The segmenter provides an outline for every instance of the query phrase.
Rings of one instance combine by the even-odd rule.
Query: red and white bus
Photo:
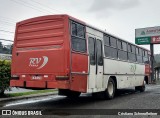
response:
[[[145,83],[149,81],[150,68],[149,61],[149,51],[136,45],[121,39],[117,37],[91,26],[84,22],[68,15],[51,15],[47,16],[43,16],[30,19],[22,21],[17,23],[16,28],[14,44],[12,56],[12,77],[10,83],[10,87],[18,87],[34,89],[46,89],[57,88],[59,91],[59,95],[64,95],[70,97],[75,97],[80,95],[80,93],[100,93],[105,96],[103,98],[111,99],[114,97],[116,89],[118,89],[130,87],[134,87],[142,92],[145,90]]]

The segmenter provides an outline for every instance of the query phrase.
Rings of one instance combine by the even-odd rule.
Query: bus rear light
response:
[[[48,78],[48,75],[44,75],[44,78]]]
[[[69,76],[56,76],[56,80],[68,80],[69,78]]]
[[[24,78],[27,76],[25,75],[20,76],[23,78]]]

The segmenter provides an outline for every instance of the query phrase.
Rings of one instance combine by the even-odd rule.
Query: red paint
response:
[[[72,53],[72,68],[71,70],[73,74],[71,76],[72,80],[71,78],[71,90],[83,92],[86,92],[87,90],[87,78],[88,74],[87,76],[88,70],[88,55],[84,53],[84,54],[73,52]]]
[[[160,44],[160,36],[155,36],[151,37],[151,43],[156,44]]]
[[[150,74],[150,66],[151,65],[147,64],[145,66],[145,74]]]
[[[84,75],[72,74],[71,87],[70,89],[74,91],[87,92],[87,75]]]
[[[46,88],[46,82],[44,81],[26,81],[26,87],[27,87],[34,88],[32,87],[37,88]]]
[[[74,52],[72,52],[72,72],[87,73],[88,73],[88,55],[87,54],[83,54]]]
[[[10,80],[10,86],[13,87],[24,87],[24,81],[20,80]]]
[[[16,30],[13,50],[12,57],[12,69],[11,71],[12,75],[19,75],[19,80],[10,80],[10,86],[34,88],[49,88],[68,89],[76,91],[85,92],[87,91],[87,77],[86,73],[88,73],[88,57],[87,53],[72,53],[70,47],[70,31],[69,20],[71,19],[75,21],[85,25],[85,23],[79,20],[74,18],[67,15],[51,15],[47,16],[38,17],[34,18],[23,21],[16,24]],[[67,76],[70,78],[67,80],[55,80],[56,76]],[[71,76],[71,72],[76,72],[81,73],[86,75],[77,75]],[[47,77],[43,76],[47,75]]]
[[[52,82],[48,82],[47,87],[48,88],[54,88],[52,87],[58,88],[58,83],[55,81],[50,81]]]

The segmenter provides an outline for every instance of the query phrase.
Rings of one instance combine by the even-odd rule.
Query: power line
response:
[[[0,36],[6,36],[13,37],[14,35],[14,33],[12,33],[0,32]]]
[[[0,27],[0,34],[1,36],[5,35],[8,36],[12,36],[13,38],[14,32],[11,32],[14,30],[9,30],[9,28],[4,27]],[[15,28],[14,29],[15,31]],[[5,30],[4,31],[4,29],[5,29]]]
[[[50,11],[41,7],[39,8],[37,8],[38,7],[34,5],[36,4],[32,4],[27,2],[23,0],[20,1],[22,2],[29,5],[33,6],[35,9],[35,6],[38,10],[44,9],[42,11],[44,12],[45,11],[49,13],[54,13]],[[41,6],[42,6],[42,5],[41,4]]]
[[[12,27],[16,25],[15,23],[15,25],[7,23],[8,22],[4,22],[0,20],[0,24],[5,26],[9,26]]]
[[[8,27],[15,27],[16,23],[15,21],[13,21],[13,20],[11,21],[10,19],[2,16],[0,16],[0,24],[1,24],[1,26],[0,29],[8,29]],[[5,27],[5,28],[2,28]],[[3,26],[3,27],[2,27]],[[7,28],[6,28],[7,27]]]
[[[1,40],[5,41],[14,42],[14,41],[6,39],[0,39]]]
[[[22,1],[10,0],[11,1],[16,3],[30,8],[38,11],[42,13],[47,13],[41,10],[36,8],[35,5],[33,8],[33,5],[29,6],[31,5],[26,5],[29,4],[23,1],[22,3]],[[25,4],[25,3],[26,3],[27,4]]]
[[[20,1],[12,0],[14,2],[18,4],[20,4],[27,7],[29,7],[35,10],[37,10],[44,13],[48,12],[53,14],[53,11],[61,12],[62,13],[62,12],[56,9],[53,9],[53,8],[47,6],[47,5],[44,5],[36,1],[32,1],[32,3],[34,2],[35,3],[39,5],[42,6],[42,7],[38,8],[37,6],[35,6],[35,4],[32,4],[22,0]],[[50,9],[50,10],[47,10],[47,9]],[[46,11],[46,12],[43,11]],[[11,0],[10,0],[11,1]],[[43,7],[43,8],[42,7]],[[42,10],[43,9],[43,10]],[[55,14],[55,13],[54,13]]]
[[[60,13],[64,13],[60,11],[59,10],[55,9],[52,8],[47,5],[44,5],[36,1],[32,0],[32,2],[36,3],[42,6],[51,10],[56,11]]]
[[[0,29],[1,32],[13,33],[15,33],[10,31],[4,30],[2,30]]]
[[[12,21],[16,22],[16,19],[6,17],[2,16],[0,16],[0,18],[10,21]]]
[[[7,24],[3,23],[0,23],[1,24],[0,29],[10,29],[12,26],[12,28],[16,26]]]
[[[15,25],[16,23],[6,21],[5,19],[5,21],[1,19],[0,20],[0,21],[11,25]]]

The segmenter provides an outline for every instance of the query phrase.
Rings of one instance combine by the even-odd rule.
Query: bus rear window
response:
[[[85,31],[85,27],[82,25],[78,23],[71,21],[71,40],[72,50],[80,52],[86,52],[86,46]]]

